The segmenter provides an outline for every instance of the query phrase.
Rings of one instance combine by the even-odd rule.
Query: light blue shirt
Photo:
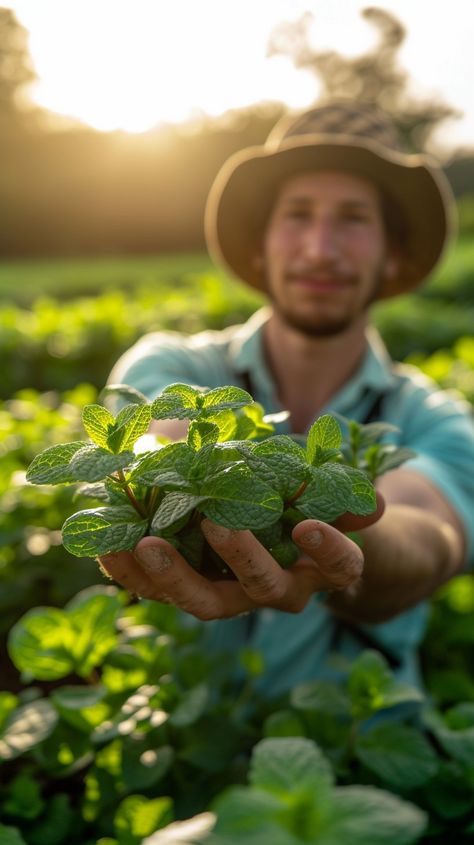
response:
[[[468,404],[442,391],[415,368],[393,363],[376,331],[368,329],[366,355],[356,373],[319,413],[337,413],[363,423],[378,394],[384,394],[381,419],[397,426],[400,431],[390,438],[416,452],[416,456],[406,464],[429,479],[453,506],[465,527],[468,551],[466,565],[474,561],[474,427]],[[418,647],[425,633],[429,604],[424,602],[382,624],[362,624],[349,628],[336,619],[315,596],[301,613],[293,615],[266,608],[238,618],[207,623],[207,642],[210,649],[227,650],[234,653],[244,646],[261,650],[265,660],[265,671],[259,684],[267,695],[275,696],[290,690],[295,684],[317,678],[338,679],[347,664],[362,650],[372,646],[385,654],[399,680],[422,687],[418,661]],[[145,336],[118,361],[109,378],[109,383],[125,383],[133,386],[153,400],[171,382],[183,382],[212,388],[227,384],[247,385],[243,374],[250,375],[253,397],[270,413],[281,411],[273,379],[265,360],[261,331],[269,315],[269,308],[262,308],[246,324],[217,331],[207,331],[190,336],[172,332],[161,332]],[[277,433],[289,433],[289,423],[285,420],[276,426]]]

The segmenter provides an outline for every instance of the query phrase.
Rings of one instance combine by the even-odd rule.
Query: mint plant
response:
[[[63,545],[72,555],[93,557],[134,548],[144,535],[162,536],[174,545],[196,569],[213,575],[226,573],[225,563],[208,547],[199,526],[205,516],[230,529],[250,529],[283,567],[293,564],[299,553],[290,536],[294,526],[306,517],[332,522],[346,512],[366,516],[376,509],[376,497],[373,482],[379,473],[399,464],[413,453],[377,441],[392,426],[363,426],[349,421],[349,439],[344,443],[341,428],[334,416],[324,414],[311,427],[304,445],[288,435],[277,435],[271,420],[246,391],[232,385],[206,390],[179,383],[169,385],[152,403],[138,391],[123,384],[106,390],[128,402],[116,415],[101,404],[89,404],[83,410],[82,421],[90,442],[79,440],[49,447],[36,456],[28,468],[27,480],[35,484],[78,484],[78,493],[103,504],[77,512],[65,520],[62,531]],[[157,448],[140,453],[135,443],[148,431],[151,421],[167,419],[189,420],[186,441],[157,443]]]

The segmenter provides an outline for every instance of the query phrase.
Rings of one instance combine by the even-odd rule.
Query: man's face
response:
[[[268,293],[276,312],[284,322],[311,336],[330,336],[345,330],[366,311],[387,275],[396,271],[395,259],[389,256],[377,189],[369,181],[352,174],[336,171],[321,171],[296,175],[284,183],[277,198],[264,235],[263,258]]]

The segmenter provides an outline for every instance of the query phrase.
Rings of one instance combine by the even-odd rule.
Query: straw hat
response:
[[[256,288],[264,289],[264,281],[255,258],[260,248],[263,231],[279,187],[284,180],[300,172],[323,169],[348,171],[369,179],[396,208],[403,224],[400,273],[381,290],[381,299],[407,292],[418,286],[432,271],[454,231],[454,199],[447,180],[439,167],[425,155],[407,153],[402,150],[394,127],[388,117],[376,109],[349,101],[335,101],[296,115],[284,117],[275,126],[264,145],[247,148],[233,155],[224,163],[210,190],[205,213],[205,234],[210,255],[230,272]]]

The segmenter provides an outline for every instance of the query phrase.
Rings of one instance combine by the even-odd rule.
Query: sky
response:
[[[60,115],[70,116],[102,131],[120,129],[131,132],[143,132],[163,122],[182,123],[202,114],[215,116],[263,100],[280,101],[292,108],[304,108],[315,99],[315,79],[305,71],[295,69],[287,57],[267,57],[268,38],[276,25],[297,20],[305,12],[313,13],[312,44],[318,49],[333,49],[352,57],[368,49],[376,40],[375,30],[361,16],[360,11],[369,4],[355,0],[2,0],[0,4],[13,10],[21,23],[29,30],[29,46],[39,79],[29,94],[39,104]],[[449,4],[425,0],[382,0],[374,5],[392,12],[408,31],[399,55],[399,64],[410,73],[414,95],[440,97],[464,113],[461,119],[447,121],[437,140],[446,147],[474,146],[474,64],[472,60],[472,25],[474,0],[449,0]]]

